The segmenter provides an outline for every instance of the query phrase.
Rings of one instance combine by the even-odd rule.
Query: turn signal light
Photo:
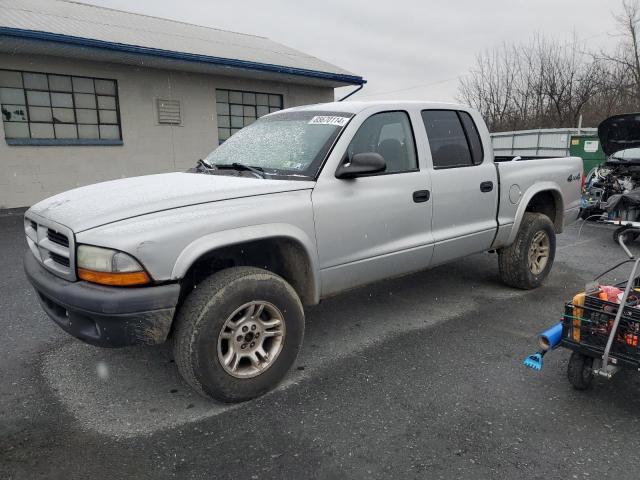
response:
[[[78,277],[83,280],[90,282],[112,286],[130,286],[147,284],[151,281],[148,275],[145,271],[120,273],[106,272],[100,272],[78,268]]]

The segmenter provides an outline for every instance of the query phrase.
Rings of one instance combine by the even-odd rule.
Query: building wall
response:
[[[110,146],[10,146],[5,142],[4,129],[0,126],[0,209],[27,206],[49,196],[75,187],[107,180],[137,175],[184,170],[206,155],[217,145],[216,88],[254,91],[279,94],[283,95],[284,107],[333,101],[333,89],[285,83],[279,83],[240,78],[208,75],[75,60],[55,57],[17,56],[0,54],[0,68],[116,79],[118,83],[123,145]],[[180,100],[183,124],[179,126],[159,125],[156,120],[155,98]]]

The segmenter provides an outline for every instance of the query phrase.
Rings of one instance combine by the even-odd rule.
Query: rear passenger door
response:
[[[462,256],[488,250],[492,244],[497,226],[496,216],[498,197],[497,173],[489,152],[485,155],[480,133],[471,115],[465,111],[447,110],[423,110],[421,114],[427,135],[432,162],[431,178],[432,182],[433,200],[432,231],[435,243],[433,264],[443,263]]]

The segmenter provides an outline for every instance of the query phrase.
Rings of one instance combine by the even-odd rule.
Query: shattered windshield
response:
[[[228,166],[236,164],[258,168],[268,175],[299,176],[313,178],[341,131],[345,127],[352,115],[341,112],[303,112],[285,112],[264,117],[233,135],[203,160],[210,166]]]

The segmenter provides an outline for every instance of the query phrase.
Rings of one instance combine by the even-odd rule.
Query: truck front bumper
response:
[[[37,260],[31,251],[27,251],[24,260],[24,267],[27,278],[36,290],[41,305],[50,318],[66,332],[90,344],[103,347],[121,347],[131,345],[163,343],[169,334],[180,292],[180,287],[177,283],[158,286],[127,288],[102,286],[82,281],[72,282],[60,278],[47,271]]]

